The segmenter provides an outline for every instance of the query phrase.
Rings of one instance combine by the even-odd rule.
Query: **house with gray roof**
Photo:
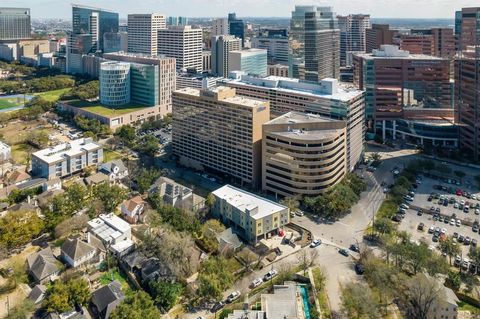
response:
[[[113,310],[121,303],[125,296],[121,289],[121,285],[119,281],[115,280],[107,285],[100,288],[94,292],[93,292],[91,300],[91,308],[93,313],[96,318],[108,319]]]
[[[99,171],[104,174],[108,176],[109,181],[113,183],[114,182],[119,181],[127,177],[128,175],[128,170],[126,166],[124,164],[122,160],[118,159],[119,160],[115,160],[102,164]]]
[[[37,304],[43,301],[47,289],[45,285],[39,284],[33,288],[28,296],[29,299],[35,304]]]
[[[46,247],[48,248],[43,249],[36,253],[32,254],[27,257],[27,263],[29,275],[31,276],[35,283],[45,284],[49,281],[55,280],[60,273],[59,264],[57,260],[54,256],[50,247]]]
[[[67,265],[74,268],[86,263],[92,260],[97,252],[96,248],[88,243],[81,240],[77,238],[73,239],[66,239],[61,248],[61,257],[63,261],[67,263]]]

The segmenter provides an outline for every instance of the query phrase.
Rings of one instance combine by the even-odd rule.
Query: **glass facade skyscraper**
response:
[[[0,40],[7,40],[24,39],[31,38],[31,28],[30,9],[26,8],[10,8],[0,7]]]
[[[236,14],[237,13],[229,13],[228,15],[229,29],[230,35],[232,35],[242,40],[242,48],[244,44],[244,29],[245,25],[243,20],[237,19]]]

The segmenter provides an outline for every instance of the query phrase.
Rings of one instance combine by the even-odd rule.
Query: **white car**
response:
[[[278,271],[274,269],[272,270],[270,270],[263,278],[263,279],[265,282],[270,280],[275,277],[278,273]]]
[[[263,282],[262,278],[257,278],[253,280],[251,284],[251,287],[254,288],[255,288],[262,284]]]
[[[461,222],[458,218],[456,221],[456,226],[459,227],[461,226]]]
[[[441,234],[446,234],[446,229],[444,228],[441,229]]]
[[[429,227],[428,233],[430,233],[430,234],[434,232],[435,231],[435,227],[433,225]]]
[[[321,245],[321,241],[317,239],[315,239],[315,241],[314,239],[310,245],[311,248],[314,248]]]
[[[404,209],[409,209],[409,206],[406,204],[404,203],[399,206]]]
[[[239,298],[241,294],[240,291],[235,291],[233,292],[228,296],[226,301],[228,302],[226,303],[230,303],[234,301]]]
[[[302,211],[298,210],[295,212],[296,215],[302,217],[300,216],[304,216],[304,213]]]
[[[480,209],[475,209],[475,213],[476,215],[480,215]]]
[[[450,224],[451,226],[455,226],[455,222],[456,223],[455,219],[452,218],[450,221]]]
[[[477,200],[477,196],[476,195],[472,195],[471,198],[473,200]]]
[[[454,208],[457,209],[459,208],[459,204],[457,202],[454,204]]]

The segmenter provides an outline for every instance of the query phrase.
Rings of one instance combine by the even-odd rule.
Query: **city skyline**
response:
[[[348,2],[340,0],[325,1],[321,0],[309,1],[305,0],[186,0],[173,2],[165,0],[146,0],[139,2],[128,0],[106,0],[101,2],[93,0],[76,0],[75,4],[95,6],[114,11],[119,13],[121,18],[125,18],[130,13],[145,13],[160,12],[167,15],[177,16],[179,15],[191,17],[216,17],[225,16],[230,12],[237,12],[238,17],[289,17],[295,5],[303,5],[308,4],[326,6],[332,6],[335,12],[339,14],[360,13],[369,14],[374,18],[450,18],[454,19],[454,12],[463,7],[469,7],[478,5],[478,1],[472,0],[460,0],[454,2],[450,0],[401,0],[394,3],[387,0],[376,1],[372,0],[353,0]],[[1,5],[13,7],[31,7],[33,18],[50,18],[71,19],[71,2],[64,0],[5,0]],[[410,10],[414,5],[415,11]]]

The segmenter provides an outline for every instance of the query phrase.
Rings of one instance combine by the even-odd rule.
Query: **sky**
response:
[[[205,17],[215,17],[226,16],[228,12],[236,12],[239,17],[289,17],[295,5],[300,4],[310,4],[332,6],[335,12],[339,14],[360,13],[369,14],[375,18],[454,18],[454,12],[464,7],[480,6],[479,0],[333,0],[327,1],[321,0],[182,0],[0,0],[0,6],[30,7],[32,18],[54,18],[71,19],[71,3],[95,6],[112,10],[120,14],[120,18],[124,18],[130,13],[142,13],[157,12],[170,16]]]

